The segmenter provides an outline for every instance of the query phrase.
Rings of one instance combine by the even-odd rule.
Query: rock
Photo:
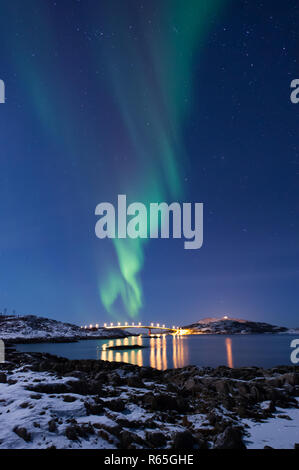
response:
[[[289,415],[280,414],[282,415],[277,415],[277,419],[278,418],[289,420],[291,420],[293,419],[288,416]]]
[[[7,383],[7,377],[5,373],[1,372],[0,375],[0,383]]]
[[[293,373],[289,373],[282,375],[282,377],[284,384],[288,384],[293,386],[298,385],[299,385],[299,374]]]
[[[91,381],[80,380],[76,381],[73,381],[67,382],[68,390],[69,391],[76,394],[87,395],[93,395],[98,394],[101,390],[101,386],[98,381],[93,380]]]
[[[144,446],[144,442],[142,438],[141,438],[136,434],[126,430],[125,430],[121,432],[120,436],[120,440],[119,447],[122,449],[128,449],[135,448],[134,443],[137,443]]]
[[[42,393],[50,394],[54,394],[65,393],[69,391],[69,387],[66,384],[62,383],[40,383],[40,384],[33,386],[29,386],[27,389],[31,391]]]
[[[196,441],[193,437],[191,432],[186,430],[187,431],[181,432],[177,432],[174,437],[173,442],[172,449],[176,450],[185,449],[193,449],[194,446]]]
[[[38,400],[42,398],[42,395],[40,394],[34,394],[30,395],[30,398],[33,399]]]
[[[14,432],[21,438],[27,442],[30,442],[31,440],[31,435],[27,430],[25,427],[20,427],[16,426],[13,428],[13,432]]]
[[[161,432],[147,432],[146,435],[146,439],[148,443],[149,443],[151,447],[158,448],[163,447],[166,443],[167,441],[165,435]]]
[[[77,425],[69,425],[65,430],[65,434],[68,439],[74,441],[78,439]]]
[[[49,432],[56,432],[57,428],[57,424],[55,420],[56,419],[52,419],[48,422],[48,426]]]
[[[216,424],[219,419],[217,415],[215,413],[211,412],[207,415],[207,419],[210,424],[210,425],[215,426]]]
[[[217,393],[227,395],[229,392],[229,386],[226,380],[224,379],[225,380],[220,380],[216,382],[215,383],[215,388],[217,392]]]
[[[84,405],[85,405],[86,413],[89,415],[101,415],[103,412],[103,406],[101,403],[97,403],[93,404],[88,402],[85,402]]]
[[[123,400],[119,399],[111,399],[113,400],[108,400],[104,402],[104,406],[109,408],[111,410],[117,412],[123,411],[125,408],[125,404]]]
[[[77,398],[73,396],[69,395],[64,395],[63,397],[63,401],[66,402],[73,402],[77,400]]]
[[[29,406],[29,402],[23,402],[18,406],[23,409],[24,409],[28,407]]]
[[[127,385],[131,387],[137,387],[141,388],[144,387],[144,384],[140,377],[136,376],[132,376],[127,379]]]
[[[80,425],[73,423],[75,424],[71,424],[66,428],[65,433],[66,437],[70,440],[74,440],[72,441],[78,440],[79,437],[85,438],[89,436],[87,435],[94,434],[94,429],[92,425],[90,424],[84,424]]]
[[[150,408],[155,411],[164,411],[175,410],[180,412],[189,411],[189,405],[187,399],[183,398],[180,396],[173,397],[173,396],[165,394],[149,395],[147,398],[147,402]]]
[[[236,428],[229,426],[225,429],[225,431],[219,435],[218,436],[215,443],[214,448],[219,449],[246,449],[246,447],[242,440],[242,435],[241,431],[237,428]]]
[[[192,393],[195,393],[200,392],[203,386],[201,383],[196,381],[195,378],[191,377],[184,383],[184,389]]]

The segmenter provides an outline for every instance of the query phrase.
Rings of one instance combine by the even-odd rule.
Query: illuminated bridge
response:
[[[143,329],[148,330],[148,334],[151,335],[153,330],[165,333],[170,333],[180,335],[184,335],[189,333],[190,331],[177,326],[168,327],[164,324],[156,323],[152,323],[149,325],[144,325],[140,322],[135,324],[134,322],[130,324],[126,321],[123,325],[119,322],[115,323],[104,323],[103,328],[98,324],[92,325],[92,324],[84,326],[84,329],[92,330],[96,330],[100,328],[109,329]]]

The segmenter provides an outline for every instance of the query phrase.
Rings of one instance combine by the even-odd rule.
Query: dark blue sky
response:
[[[0,212],[1,216],[0,249],[0,307],[78,323],[102,323],[114,317],[104,309],[100,294],[110,269],[119,267],[112,241],[96,239],[94,232],[96,204],[103,201],[115,202],[117,194],[125,192],[132,197],[148,197],[158,185],[169,201],[204,202],[204,245],[199,251],[183,250],[183,240],[151,240],[142,249],[142,265],[137,274],[138,285],[142,292],[142,305],[138,311],[140,320],[179,324],[190,323],[206,316],[227,315],[298,327],[298,260],[298,175],[299,171],[298,124],[299,107],[290,102],[290,82],[298,76],[298,2],[248,1],[241,0],[214,2],[211,11],[196,9],[183,16],[184,1],[135,1],[61,1],[1,1],[0,34],[0,77],[6,83],[6,103],[0,106],[1,149],[0,172]],[[179,179],[185,189],[175,194],[170,162],[177,164]],[[129,318],[125,307],[118,298],[115,305],[122,319]],[[162,141],[170,144],[171,159],[165,164]],[[191,19],[201,14],[197,22]]]

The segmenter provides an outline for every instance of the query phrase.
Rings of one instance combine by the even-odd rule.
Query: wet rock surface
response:
[[[44,427],[53,436],[63,436],[69,446],[76,445],[84,446],[85,441],[94,443],[94,448],[99,445],[125,449],[144,448],[199,449],[211,448],[226,449],[246,449],[247,419],[258,423],[275,416],[277,408],[285,410],[278,415],[288,421],[288,408],[298,408],[299,386],[299,366],[281,366],[267,370],[255,367],[232,369],[223,366],[214,369],[189,366],[184,368],[163,371],[121,363],[96,360],[70,360],[45,353],[20,353],[11,348],[7,350],[6,362],[0,365],[0,383],[11,388],[17,381],[15,371],[22,373],[24,390],[30,394],[17,406],[25,412],[46,400],[55,400],[67,407],[67,412],[58,411],[58,407],[45,406],[38,415],[47,417]],[[44,431],[41,422],[33,423],[34,433],[23,421],[14,425],[12,431],[25,443],[32,443]],[[26,379],[26,373],[30,374],[31,379]]]

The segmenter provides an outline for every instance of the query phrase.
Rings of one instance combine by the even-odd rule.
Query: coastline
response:
[[[234,449],[276,447],[293,448],[299,441],[299,366],[280,366],[269,369],[250,367],[232,369],[223,366],[215,368],[189,366],[179,369],[168,369],[164,372],[148,367],[140,367],[129,364],[96,360],[70,360],[44,353],[20,353],[9,346],[5,363],[0,364],[0,390],[1,394],[0,409],[2,424],[0,432],[0,448],[76,448],[145,449],[149,448],[174,449],[215,449],[230,448]],[[277,422],[284,434],[281,445],[269,429],[277,430]]]

